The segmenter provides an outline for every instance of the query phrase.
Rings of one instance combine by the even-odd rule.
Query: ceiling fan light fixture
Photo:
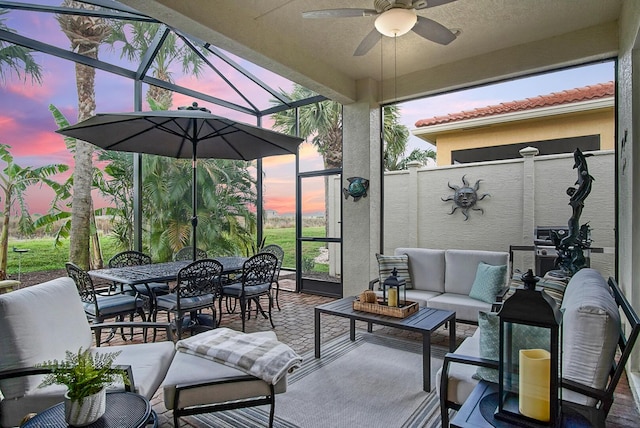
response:
[[[413,28],[417,21],[417,15],[414,9],[393,8],[384,12],[377,17],[374,24],[377,30],[382,34],[389,37],[398,37],[403,35],[410,31]]]

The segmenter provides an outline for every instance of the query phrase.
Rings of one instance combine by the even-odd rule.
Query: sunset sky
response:
[[[42,84],[32,84],[30,80],[24,82],[11,73],[0,85],[0,143],[9,145],[16,164],[23,166],[38,166],[54,163],[63,163],[73,166],[73,160],[64,143],[62,136],[54,132],[57,127],[47,107],[51,104],[57,106],[72,124],[77,121],[77,105],[74,63],[41,53],[33,53],[44,74]],[[478,88],[400,104],[401,122],[410,129],[421,119],[549,93],[607,81],[614,80],[614,64],[611,62]],[[264,159],[265,174],[265,208],[283,214],[292,214],[295,209],[295,156],[279,156]],[[23,35],[67,49],[70,43],[50,14],[12,11],[5,16],[5,24]],[[101,71],[96,72],[96,113],[133,111],[133,81]],[[173,74],[176,83],[240,104],[245,104],[214,72],[200,77],[185,76],[177,66]],[[293,83],[231,55],[229,55],[272,87],[290,91]],[[234,83],[261,109],[269,107],[271,96],[239,76]],[[324,212],[323,187],[305,188],[303,206],[306,214]],[[33,213],[44,213],[50,204],[52,192],[37,188],[28,190],[29,209]],[[312,145],[305,143],[300,148],[301,171],[322,169],[322,160]],[[256,125],[255,119],[250,116],[203,102],[198,102],[216,114]],[[127,61],[119,58],[120,53],[105,46],[99,52],[99,59],[126,66]],[[173,108],[192,104],[193,98],[174,93]],[[433,148],[413,135],[410,140],[410,149],[417,147],[422,149]],[[228,76],[239,74],[221,63],[213,61]],[[271,127],[266,117],[261,126]],[[143,110],[149,109],[145,102]],[[60,4],[58,0],[49,4]],[[148,85],[143,85],[144,93]]]

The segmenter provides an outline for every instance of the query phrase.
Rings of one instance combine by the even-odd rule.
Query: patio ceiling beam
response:
[[[0,29],[0,40],[4,40],[30,49],[89,66],[128,78],[135,79],[135,74],[133,71],[105,62],[95,59],[60,48],[4,30]]]
[[[145,75],[142,79],[136,79],[136,72],[128,69],[88,57],[32,39],[4,30],[0,30],[0,39],[41,52],[108,72],[134,80],[140,80],[146,83],[186,95],[197,98],[234,110],[254,116],[256,112],[245,107],[216,98],[201,92],[196,91],[186,88]]]
[[[254,115],[258,113],[259,109],[222,73],[218,69],[187,37],[180,33],[176,32],[176,33],[190,49],[191,49],[200,57],[202,61],[206,63],[218,76],[248,104],[252,107],[254,111]]]
[[[56,6],[50,6],[25,3],[20,3],[9,1],[0,1],[0,8],[19,10],[60,14],[96,17],[110,19],[119,19],[144,22],[158,22],[157,20],[138,13],[132,13],[126,12],[84,9],[79,9]]]
[[[294,101],[292,101],[287,105],[276,106],[260,111],[260,115],[268,115],[273,114],[293,108],[301,107],[315,103],[330,100],[326,97],[321,95],[316,95],[316,96]]]
[[[140,80],[145,83],[165,89],[180,93],[192,97],[197,98],[227,108],[247,114],[252,116],[256,116],[256,111],[243,106],[220,99],[201,92],[180,86],[149,76],[143,76]]]
[[[128,6],[121,3],[110,0],[79,0],[85,3],[90,4],[108,9],[137,15],[149,18],[148,16],[133,8]],[[161,22],[154,19],[153,22]]]
[[[164,24],[160,24],[160,27],[157,32],[155,36],[144,55],[140,60],[140,64],[136,73],[136,78],[140,80],[145,76],[152,64],[154,59],[168,35],[170,31]]]
[[[218,48],[208,43],[203,43],[204,47],[213,53],[217,56],[253,82],[262,88],[281,102],[290,106],[290,100],[282,95],[279,91],[277,91],[254,75],[243,67],[239,65]]]

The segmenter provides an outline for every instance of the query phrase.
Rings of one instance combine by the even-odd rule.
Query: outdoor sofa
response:
[[[607,283],[597,270],[585,268],[576,273],[567,284],[562,296],[554,285],[552,297],[561,301],[562,321],[562,372],[563,384],[562,399],[579,405],[596,408],[605,418],[613,402],[613,394],[640,331],[640,320],[612,277]],[[442,426],[448,426],[448,409],[459,409],[481,379],[497,382],[498,351],[495,346],[498,342],[499,321],[495,314],[483,313],[480,318],[479,327],[472,337],[465,339],[455,352],[446,355],[441,369],[436,376],[441,406]],[[621,325],[622,314],[626,319],[629,329],[625,332]],[[620,356],[616,360],[616,351]],[[532,341],[536,338],[525,338]]]
[[[383,293],[375,283],[383,284],[395,266],[399,275],[407,281],[406,299],[410,301],[416,302],[422,307],[450,310],[456,312],[456,320],[477,324],[479,311],[490,311],[493,303],[499,298],[500,293],[506,291],[509,274],[509,252],[474,250],[411,248],[396,248],[393,256],[378,255],[379,268],[379,278],[370,283],[370,288],[375,290],[380,297]]]

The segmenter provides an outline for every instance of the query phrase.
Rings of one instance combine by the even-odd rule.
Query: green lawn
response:
[[[8,266],[7,273],[11,275],[17,275],[20,261],[20,269],[22,273],[50,270],[64,269],[64,264],[68,261],[69,247],[69,240],[64,240],[63,245],[58,248],[54,247],[54,238],[40,238],[25,240],[10,239],[8,247]],[[295,228],[270,228],[263,231],[266,239],[266,244],[279,244],[285,252],[284,268],[295,268]],[[115,240],[108,236],[104,236],[100,239],[105,263],[118,251],[115,246]],[[305,242],[303,246],[303,258],[311,260],[319,254],[318,250],[324,243]],[[324,236],[324,227],[314,227],[304,229],[305,236],[316,237]],[[313,270],[319,272],[328,272],[328,265],[316,264]],[[18,249],[25,249],[30,251],[20,253],[12,251],[14,247]]]

